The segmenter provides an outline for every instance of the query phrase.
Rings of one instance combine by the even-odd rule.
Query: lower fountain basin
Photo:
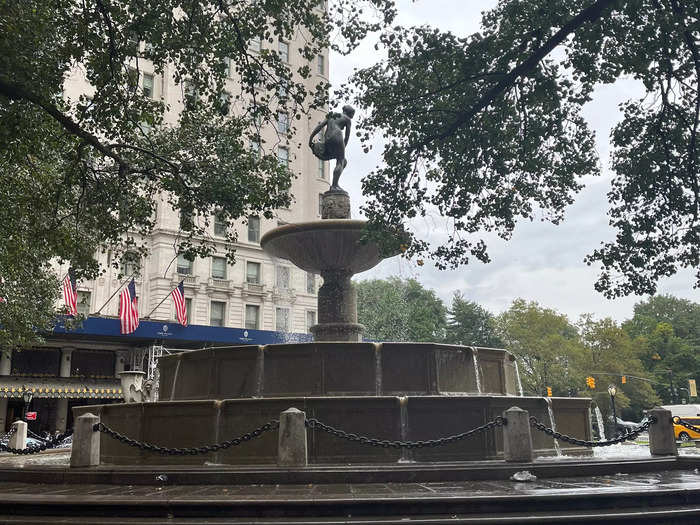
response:
[[[72,409],[75,417],[89,412],[99,415],[105,425],[131,438],[167,447],[192,447],[219,442],[237,437],[279,417],[281,412],[291,407],[303,410],[308,418],[315,418],[336,428],[374,438],[394,440],[428,440],[461,433],[490,421],[512,406],[517,405],[550,426],[547,404],[544,398],[489,396],[370,396],[364,397],[313,397],[186,401],[85,406]],[[496,459],[502,457],[502,430],[497,428],[445,446],[407,450],[375,447],[344,440],[315,429],[308,429],[309,464],[395,464],[400,461],[433,462],[451,462]],[[213,463],[239,465],[275,465],[277,456],[278,431],[268,431],[259,438],[228,449],[197,456],[164,456],[128,446],[101,433],[101,462],[111,464],[196,464]],[[551,398],[557,431],[590,441],[590,398]],[[553,438],[533,430],[533,444],[536,456],[555,455]],[[590,449],[562,444],[562,453],[568,455],[590,454]]]

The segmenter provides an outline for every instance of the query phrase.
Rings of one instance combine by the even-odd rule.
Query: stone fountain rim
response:
[[[270,231],[263,235],[260,241],[261,248],[265,244],[279,237],[291,234],[312,231],[326,231],[349,230],[355,231],[363,229],[368,223],[368,221],[355,219],[323,219],[321,220],[297,223],[292,223],[280,226]]]

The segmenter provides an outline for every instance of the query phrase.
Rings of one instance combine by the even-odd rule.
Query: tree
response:
[[[249,144],[260,142],[260,126],[275,119],[282,108],[293,122],[327,103],[327,83],[316,83],[311,61],[327,46],[347,53],[370,31],[379,29],[395,17],[392,0],[338,1],[327,14],[316,0],[245,2],[217,1],[182,2],[178,0],[59,2],[0,0],[0,201],[0,274],[6,282],[0,289],[12,299],[0,310],[1,344],[22,345],[33,331],[18,333],[19,326],[44,328],[58,284],[50,269],[50,260],[69,261],[78,278],[94,278],[102,271],[94,255],[110,248],[117,254],[136,249],[146,252],[145,238],[152,229],[156,201],[161,196],[183,216],[178,250],[190,258],[209,255],[213,246],[206,232],[213,214],[228,224],[251,215],[272,216],[272,210],[289,205],[292,174],[265,145],[263,156]],[[142,63],[151,62],[157,75],[163,75],[177,83],[185,109],[174,116],[167,100],[154,100],[142,86]],[[310,63],[293,71],[277,51],[252,49],[256,40],[291,40],[298,30],[304,33],[305,43],[298,51]],[[68,77],[83,76],[92,89],[75,96],[65,89]],[[224,86],[229,75],[239,80],[239,92],[228,95]],[[227,257],[234,258],[235,229],[229,228]],[[371,18],[361,14],[368,3],[373,7]],[[17,312],[25,312],[22,323],[14,323]],[[240,109],[228,115],[232,102]]]
[[[494,316],[487,310],[476,303],[465,299],[460,292],[455,292],[451,306],[448,311],[448,317],[445,341],[452,344],[471,345],[499,348],[503,345],[496,332],[496,325]]]
[[[687,397],[687,379],[700,379],[700,358],[698,357],[700,348],[700,304],[668,295],[653,297],[635,304],[633,317],[624,323],[624,328],[637,341],[639,346],[644,349],[642,359],[647,369],[653,374],[659,383],[655,387],[659,396],[667,402]],[[669,388],[672,380],[676,391],[672,393]]]
[[[700,208],[698,133],[700,106],[698,83],[700,75],[700,3],[675,0],[502,0],[482,17],[481,32],[462,38],[429,26],[395,27],[382,33],[378,46],[386,52],[386,59],[356,73],[348,89],[367,113],[360,123],[364,144],[368,150],[378,133],[386,138],[382,165],[363,180],[363,189],[369,200],[363,209],[377,230],[435,211],[451,220],[454,231],[437,247],[414,237],[407,254],[427,253],[440,268],[468,263],[472,257],[488,263],[485,231],[509,238],[518,220],[539,218],[558,223],[582,186],[582,177],[600,174],[592,134],[580,112],[595,87],[628,76],[640,81],[647,93],[622,105],[623,119],[612,131],[612,188],[609,193],[611,225],[618,231],[615,240],[604,244],[587,258],[587,263],[603,265],[596,287],[607,296],[654,293],[657,280],[685,267],[699,268]]]
[[[642,411],[651,408],[660,402],[652,385],[643,379],[655,379],[647,371],[641,359],[646,349],[636,341],[620,326],[610,318],[595,321],[590,313],[582,316],[578,323],[578,327],[584,349],[584,359],[580,362],[579,377],[593,376],[597,381],[596,390],[585,389],[582,378],[578,389],[582,395],[593,397],[604,416],[611,415],[609,395],[607,389],[608,384],[614,384],[617,390],[616,404],[620,410],[617,416],[637,420],[642,417]],[[622,384],[622,375],[627,376],[626,382]]]
[[[571,324],[566,316],[551,309],[542,307],[537,303],[518,299],[512,302],[510,308],[497,317],[498,333],[506,348],[514,354],[519,362],[519,368],[522,378],[523,388],[526,393],[537,395],[544,395],[547,386],[552,388],[554,395],[568,396],[581,384],[580,367],[584,352],[575,326]]]
[[[388,341],[441,342],[445,338],[446,310],[442,302],[436,295],[434,291],[423,288],[421,284],[414,279],[403,280],[395,276],[388,279],[367,280],[354,283],[358,293],[358,322],[365,326],[364,337],[371,340]]]

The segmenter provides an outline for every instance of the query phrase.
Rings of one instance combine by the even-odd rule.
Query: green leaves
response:
[[[403,280],[397,277],[390,277],[388,280],[378,279],[361,281],[354,284],[358,294],[358,322],[365,326],[364,337],[371,340],[389,341],[441,342],[445,336],[446,313],[443,303],[432,290],[425,289],[414,279]]]
[[[481,32],[464,38],[428,26],[392,28],[381,35],[380,44],[388,58],[357,73],[340,95],[352,94],[367,114],[359,126],[364,147],[369,150],[376,136],[384,136],[383,165],[366,177],[362,187],[369,201],[362,209],[373,222],[398,225],[430,213],[448,218],[452,231],[443,242],[413,242],[407,255],[428,254],[439,268],[469,263],[472,257],[487,263],[486,231],[508,239],[519,220],[543,219],[557,224],[581,187],[583,177],[600,174],[592,134],[580,112],[595,86],[626,77],[638,78],[648,91],[644,99],[628,101],[623,107],[624,117],[612,134],[614,185],[609,195],[611,223],[618,235],[587,258],[588,264],[602,264],[603,271],[596,288],[610,297],[632,293],[654,293],[658,278],[675,273],[681,267],[699,267],[698,236],[698,147],[700,52],[700,4],[675,0],[635,0],[623,2],[556,0],[503,0],[483,17]],[[570,31],[557,50],[541,60],[534,59],[560,31]],[[491,96],[509,74],[513,77],[496,97]]]
[[[3,205],[0,215],[0,275],[6,278],[16,301],[0,311],[0,345],[27,345],[32,326],[43,329],[52,312],[57,282],[50,270],[50,262],[70,261],[80,279],[95,279],[103,270],[96,261],[98,253],[112,250],[114,265],[125,251],[148,252],[147,240],[154,227],[158,204],[170,205],[187,217],[188,228],[178,233],[178,249],[191,257],[209,255],[215,246],[207,230],[215,213],[229,225],[250,215],[271,217],[274,210],[289,206],[291,182],[296,175],[276,160],[274,144],[264,145],[261,129],[273,126],[282,110],[293,124],[315,111],[327,109],[327,85],[302,63],[313,60],[330,46],[349,52],[368,32],[385,26],[395,16],[392,0],[335,1],[330,14],[319,8],[318,0],[241,2],[221,1],[185,2],[178,0],[56,2],[0,0],[0,193]],[[293,67],[276,52],[278,41],[295,42],[298,66]],[[235,233],[227,234],[227,257],[233,262]],[[360,9],[369,4],[374,8],[365,15]],[[285,138],[293,143],[294,127]],[[254,152],[253,141],[266,153]],[[22,323],[13,315],[26,312]]]

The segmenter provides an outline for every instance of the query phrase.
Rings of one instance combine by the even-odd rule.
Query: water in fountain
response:
[[[597,426],[598,428],[599,440],[605,441],[606,439],[604,428],[603,417],[601,412],[598,406],[594,406],[594,412],[596,419]]]
[[[478,356],[478,352],[475,347],[471,347],[474,368],[476,381],[477,392],[480,394],[482,393],[482,387],[479,367]]]
[[[548,414],[550,421],[550,428],[556,432],[556,427],[555,420],[552,407],[552,400],[548,397],[544,397],[547,407]],[[555,451],[557,456],[562,456],[561,448],[557,439],[553,439]]]
[[[516,358],[515,363],[515,372],[517,380],[517,384],[518,388],[519,396],[522,397],[524,396],[520,373],[519,372],[519,368],[518,363]]]

